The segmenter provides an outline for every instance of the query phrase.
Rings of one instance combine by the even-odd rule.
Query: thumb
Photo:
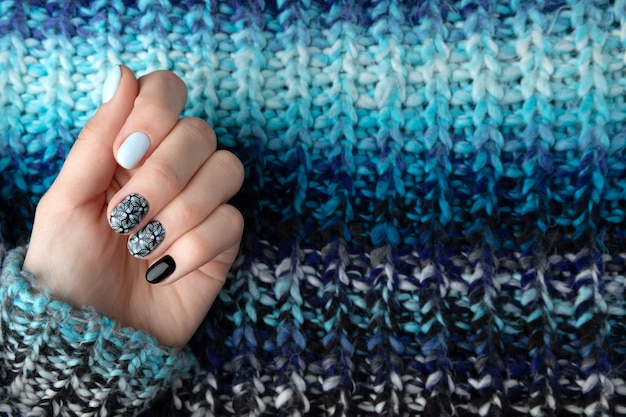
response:
[[[110,69],[103,86],[103,102],[95,114],[84,127],[79,135],[50,191],[62,194],[63,202],[75,205],[80,205],[104,193],[110,185],[117,166],[113,155],[112,148],[115,138],[131,112],[136,97],[138,93],[138,82],[132,71],[126,67],[117,65]]]

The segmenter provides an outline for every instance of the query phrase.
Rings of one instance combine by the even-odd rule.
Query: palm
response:
[[[39,255],[35,252],[40,247],[45,248],[46,259],[75,259],[70,271],[58,271],[72,281],[64,283],[72,292],[57,291],[57,295],[75,305],[91,305],[103,314],[116,319],[123,325],[146,330],[166,345],[182,345],[189,339],[206,313],[208,306],[217,294],[202,281],[211,280],[215,269],[223,270],[229,265],[221,265],[217,258],[183,280],[166,287],[149,285],[144,278],[149,262],[129,255],[126,245],[127,238],[112,231],[103,212],[103,197],[77,210],[71,211],[61,205],[45,199],[39,204],[37,221],[49,226],[37,229],[33,234],[27,258]],[[58,236],[64,236],[65,245],[60,246],[37,243],[58,240]],[[54,283],[48,286],[55,288]],[[48,276],[43,272],[42,277]]]

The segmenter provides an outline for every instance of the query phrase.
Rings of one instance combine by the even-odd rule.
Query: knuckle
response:
[[[82,142],[92,137],[97,137],[101,135],[102,125],[98,124],[96,119],[94,117],[86,123],[79,133],[76,142]]]
[[[149,120],[154,120],[155,116],[159,120],[167,118],[167,119],[179,116],[173,112],[172,107],[169,103],[153,95],[140,93],[135,99],[134,106],[137,109],[141,109],[142,113],[153,115],[151,118],[147,118],[143,123],[149,123]]]
[[[187,87],[183,80],[179,76],[174,73],[170,71],[164,70],[154,71],[153,75],[166,89],[179,90],[186,95],[187,93]]]
[[[188,226],[197,224],[202,218],[206,215],[203,207],[195,204],[186,204],[178,212],[178,222],[183,225]]]
[[[225,226],[231,231],[233,237],[239,239],[243,232],[244,226],[244,218],[242,214],[238,209],[233,206],[229,204],[225,204],[221,206],[220,213],[222,217],[222,221]]]
[[[214,158],[220,169],[224,174],[226,178],[230,179],[232,183],[236,184],[238,190],[241,186],[244,179],[244,168],[243,164],[238,157],[235,156],[232,152],[225,150],[220,150],[215,153]]]
[[[205,226],[211,223],[215,226],[219,227],[219,235],[214,239],[208,238],[207,229],[196,228],[188,235],[190,239],[187,251],[194,252],[191,256],[198,259],[206,258],[208,254],[212,254],[212,257],[219,255],[220,251],[223,251],[241,241],[244,227],[244,220],[242,214],[234,207],[227,204],[223,204],[217,208],[211,215],[213,221],[206,221]]]
[[[162,188],[171,192],[179,188],[182,181],[181,175],[173,164],[169,163],[166,159],[154,156],[150,162],[150,173],[149,173],[151,180]]]
[[[97,149],[97,151],[103,153],[108,152],[112,153],[110,140],[102,140],[99,138],[103,138],[103,132],[107,132],[107,127],[103,125],[103,123],[92,118],[81,130],[78,135],[73,147],[80,148],[84,147]]]
[[[187,134],[192,138],[204,144],[208,143],[211,150],[215,149],[217,145],[216,134],[206,121],[196,117],[184,117],[179,122],[180,126],[184,128]]]
[[[160,70],[149,74],[140,79],[140,86],[139,93],[135,99],[134,104],[134,109],[141,109],[141,114],[150,114],[152,117],[144,119],[139,117],[145,124],[155,120],[160,123],[161,119],[165,118],[169,122],[173,119],[179,117],[180,106],[182,106],[186,100],[187,96],[187,88],[184,82],[175,74],[169,71]]]

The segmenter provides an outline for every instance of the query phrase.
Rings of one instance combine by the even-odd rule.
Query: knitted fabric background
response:
[[[626,1],[394,1],[142,1],[51,2],[1,0],[0,5],[0,149],[2,234],[13,243],[26,240],[34,205],[53,180],[78,132],[98,106],[102,82],[110,65],[121,62],[141,74],[157,69],[173,69],[190,87],[185,114],[204,118],[215,128],[221,147],[234,151],[246,165],[246,182],[235,203],[247,217],[244,241],[230,279],[191,344],[204,369],[197,378],[179,381],[148,415],[343,416],[626,416],[626,99]]]

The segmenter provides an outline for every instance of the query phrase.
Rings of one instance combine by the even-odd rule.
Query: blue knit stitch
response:
[[[234,151],[246,165],[246,183],[234,202],[244,213],[247,224],[241,253],[215,306],[191,342],[203,370],[198,378],[179,380],[152,410],[152,415],[360,415],[487,416],[626,415],[624,388],[626,190],[625,76],[626,2],[594,0],[480,1],[213,1],[14,2],[0,1],[0,230],[7,241],[25,240],[33,208],[53,180],[78,132],[97,108],[101,84],[111,63],[125,63],[140,75],[155,69],[171,69],[187,83],[190,92],[184,114],[204,118],[215,128],[221,147]]]

